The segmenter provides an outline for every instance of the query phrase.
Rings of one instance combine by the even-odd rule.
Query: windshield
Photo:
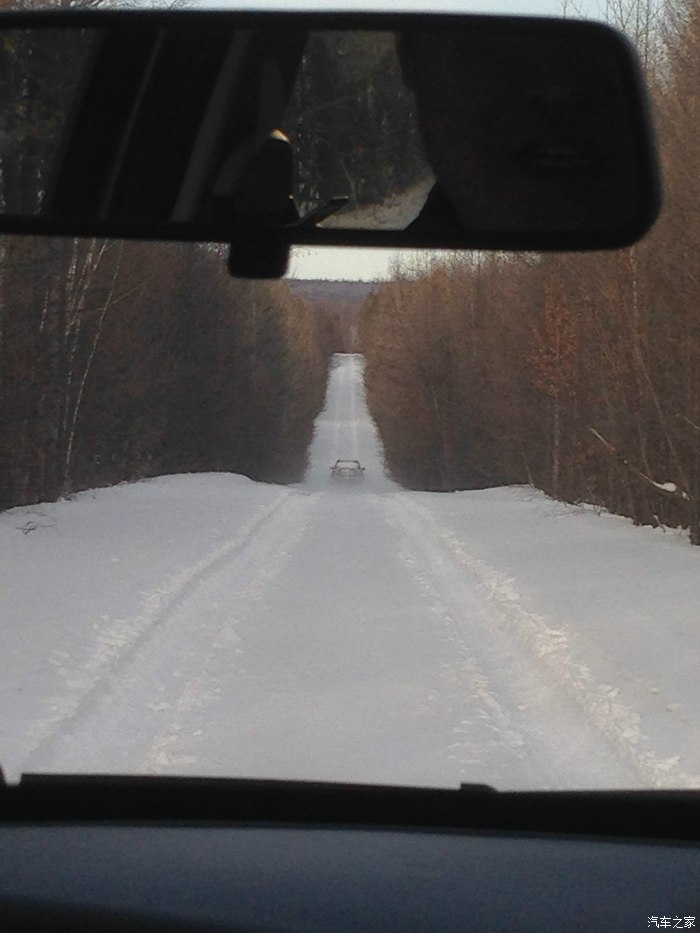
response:
[[[23,772],[170,774],[444,786],[483,782],[501,789],[700,787],[700,297],[696,103],[700,82],[700,3],[608,5],[608,14],[638,44],[652,91],[666,184],[664,215],[643,243],[624,251],[584,254],[385,254],[369,251],[297,251],[289,279],[270,282],[231,279],[221,246],[70,239],[0,239],[0,765],[11,780]],[[431,185],[415,136],[390,132],[366,155],[376,170],[387,146],[402,172],[382,179],[425,197]],[[296,122],[309,165],[330,160],[334,184],[344,173],[342,133],[358,129],[331,109],[326,138]],[[31,175],[33,204],[43,197],[41,171],[4,165],[4,198],[19,197],[23,170]],[[295,167],[309,209],[337,192],[316,190],[314,169]],[[13,84],[15,110],[22,111],[25,84]],[[397,121],[404,127],[408,100],[396,97]],[[356,193],[354,205],[362,219],[369,194]],[[375,93],[388,115],[393,93]]]

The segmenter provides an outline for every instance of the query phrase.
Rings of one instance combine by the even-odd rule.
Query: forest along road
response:
[[[305,482],[281,488],[221,474],[157,479],[2,516],[0,550],[21,543],[24,570],[10,567],[3,585],[21,590],[29,572],[34,582],[24,617],[3,628],[0,761],[11,776],[23,771],[163,773],[455,786],[462,782],[487,782],[501,788],[700,786],[697,668],[700,650],[692,606],[700,605],[696,555],[679,539],[670,540],[616,518],[558,505],[530,489],[516,488],[441,495],[403,491],[384,474],[382,449],[365,402],[361,356],[336,355],[331,369],[325,410],[318,417]],[[330,467],[339,458],[361,460],[365,481],[350,486],[330,479]],[[642,611],[634,603],[641,568],[657,578]],[[681,584],[687,594],[675,617],[665,610]],[[671,637],[683,648],[683,664],[668,646]],[[65,594],[67,608],[56,610],[57,588]],[[110,546],[90,542],[98,528]],[[41,527],[20,535],[29,520]]]

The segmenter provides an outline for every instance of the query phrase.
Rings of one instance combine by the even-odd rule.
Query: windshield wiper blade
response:
[[[55,774],[28,774],[16,785],[0,785],[0,822],[107,822],[251,824],[354,828],[391,827],[412,832],[446,828],[458,831],[494,831],[698,841],[700,835],[700,790],[564,791],[495,791],[483,784],[465,785],[458,789],[247,779]]]

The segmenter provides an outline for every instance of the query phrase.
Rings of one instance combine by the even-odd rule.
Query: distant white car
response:
[[[335,464],[331,469],[331,476],[333,480],[354,482],[364,479],[364,468],[358,460],[337,460]]]

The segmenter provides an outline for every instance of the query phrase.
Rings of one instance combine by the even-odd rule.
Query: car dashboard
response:
[[[449,790],[276,782],[120,778],[52,778],[30,778],[3,790],[0,833],[0,927],[3,931],[86,930],[424,931],[499,929],[513,931],[670,928],[691,928],[697,915],[700,853],[695,840],[699,800],[693,792],[498,793],[478,786]]]

